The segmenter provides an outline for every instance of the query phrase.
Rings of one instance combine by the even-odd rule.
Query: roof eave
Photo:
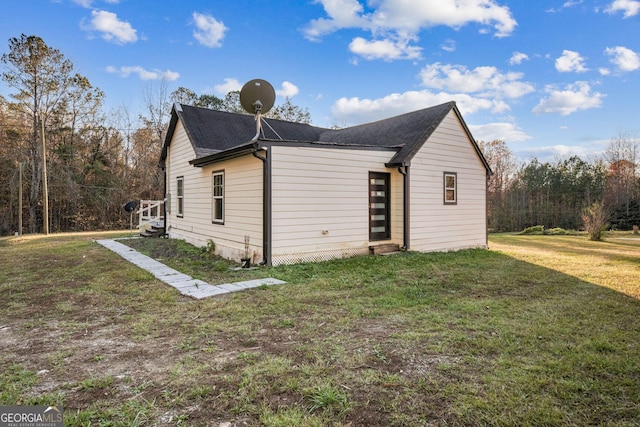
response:
[[[462,125],[464,130],[467,135],[486,170],[487,176],[493,175],[493,172],[481,149],[472,135],[463,118],[456,106],[454,106],[454,110]]]
[[[253,152],[255,146],[253,142],[249,142],[233,148],[214,154],[194,159],[189,161],[189,165],[190,164],[195,167],[203,167],[210,164],[243,156],[249,154]]]
[[[160,168],[164,169],[166,165],[166,158],[168,154],[168,147],[170,146],[173,135],[179,119],[182,112],[182,109],[179,103],[175,103],[172,109],[170,122],[167,131],[161,152],[159,163]]]
[[[403,166],[409,164],[414,156],[417,154],[432,134],[439,126],[451,109],[455,109],[455,101],[451,101],[447,103],[447,108],[443,109],[442,113],[437,117],[425,131],[422,137],[410,146],[404,147],[398,151],[388,164],[393,166],[391,167]]]

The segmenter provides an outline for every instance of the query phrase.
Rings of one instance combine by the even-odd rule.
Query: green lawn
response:
[[[640,425],[640,240],[629,234],[610,235],[605,242],[590,242],[583,236],[523,236],[503,234],[490,236],[491,249],[429,254],[409,253],[385,257],[372,256],[235,273],[226,272],[226,264],[190,247],[160,247],[174,243],[163,240],[137,244],[194,277],[223,281],[259,277],[276,277],[289,283],[197,301],[187,298],[93,242],[90,234],[0,239],[0,404],[63,404],[66,424],[93,426],[172,425],[363,426],[464,425]]]

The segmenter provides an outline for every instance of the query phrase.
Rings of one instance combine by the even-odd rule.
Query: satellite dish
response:
[[[264,80],[260,79],[255,79],[245,83],[240,92],[240,102],[243,108],[250,114],[265,114],[273,107],[275,100],[275,91],[271,84]]]
[[[130,201],[124,205],[124,210],[127,212],[132,212],[136,209],[137,203],[136,201]]]

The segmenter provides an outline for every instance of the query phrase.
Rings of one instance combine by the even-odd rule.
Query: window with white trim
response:
[[[212,173],[212,222],[224,224],[224,171],[216,171]]]
[[[457,173],[453,172],[444,172],[443,185],[444,183],[444,204],[457,204]]]
[[[184,177],[180,175],[177,179],[176,199],[177,205],[177,217],[184,217]]]

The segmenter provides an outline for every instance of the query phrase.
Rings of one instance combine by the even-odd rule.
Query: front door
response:
[[[390,174],[378,172],[369,172],[369,241],[383,240],[387,240],[391,238],[390,225],[390,196],[389,192],[390,180]]]

